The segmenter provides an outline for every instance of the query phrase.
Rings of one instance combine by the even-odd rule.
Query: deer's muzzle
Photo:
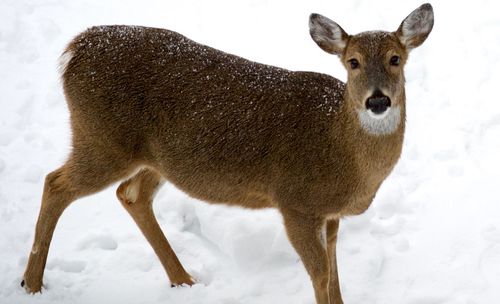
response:
[[[375,92],[372,96],[367,99],[365,105],[367,109],[368,110],[369,110],[374,114],[379,115],[384,113],[391,105],[391,101],[389,97],[384,95],[380,92]]]

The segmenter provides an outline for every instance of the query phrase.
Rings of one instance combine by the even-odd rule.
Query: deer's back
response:
[[[74,136],[83,135],[89,140],[97,140],[164,168],[164,174],[180,186],[185,180],[193,184],[209,179],[223,184],[230,180],[236,183],[269,184],[272,177],[279,173],[280,167],[299,163],[304,167],[310,167],[316,153],[324,153],[331,144],[326,135],[336,126],[335,119],[343,97],[344,84],[332,77],[318,73],[295,72],[253,62],[194,42],[177,33],[162,29],[125,26],[102,26],[92,28],[76,37],[66,49],[71,57],[63,74],[64,87],[71,113]]]

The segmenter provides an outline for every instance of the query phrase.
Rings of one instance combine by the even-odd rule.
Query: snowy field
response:
[[[39,208],[44,176],[62,164],[70,149],[69,117],[57,72],[57,59],[67,42],[75,35],[93,24],[134,24],[170,28],[200,42],[253,60],[294,70],[308,70],[326,73],[345,80],[346,74],[337,59],[321,51],[308,36],[308,17],[311,12],[321,13],[336,21],[349,33],[374,29],[395,30],[406,15],[420,5],[420,1],[315,1],[228,0],[208,1],[130,1],[0,0],[0,304],[42,303],[192,303],[229,304],[314,303],[312,285],[297,255],[288,243],[280,215],[274,210],[252,211],[210,205],[191,199],[170,185],[165,185],[156,198],[155,211],[161,225],[183,264],[199,283],[192,287],[171,288],[161,265],[150,247],[114,196],[116,185],[101,193],[77,201],[64,213],[54,236],[44,278],[45,288],[42,294],[29,295],[19,286],[30,249]],[[407,129],[402,157],[394,172],[383,185],[369,210],[363,215],[341,221],[338,250],[341,287],[346,304],[500,304],[500,103],[498,91],[500,80],[500,3],[494,0],[454,1],[434,1],[435,28],[423,46],[413,52],[406,68],[407,84]]]

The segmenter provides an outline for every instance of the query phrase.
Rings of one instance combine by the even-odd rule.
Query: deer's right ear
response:
[[[405,18],[396,32],[396,34],[403,45],[405,45],[408,50],[410,50],[421,45],[426,39],[430,33],[433,27],[434,22],[434,18],[433,9],[431,4],[427,3],[422,5]]]
[[[318,45],[322,49],[326,52],[337,55],[341,55],[343,52],[347,44],[348,35],[337,23],[333,21],[328,18],[318,14],[310,14],[309,24],[310,34],[312,38]]]

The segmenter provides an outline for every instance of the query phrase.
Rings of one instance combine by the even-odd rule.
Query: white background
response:
[[[132,24],[162,27],[177,31],[199,42],[257,61],[290,69],[323,72],[345,81],[346,74],[336,58],[321,51],[310,39],[307,25],[310,12],[321,13],[336,21],[349,33],[375,29],[396,30],[403,18],[422,3],[417,1],[315,1],[228,0],[220,1],[127,1],[1,0],[0,5],[0,303],[211,303],[215,304],[314,303],[310,281],[298,257],[288,243],[279,214],[274,210],[252,211],[210,205],[191,199],[169,185],[164,186],[156,198],[155,211],[162,227],[184,265],[200,284],[191,287],[171,288],[163,269],[150,247],[114,196],[116,185],[96,195],[79,200],[65,212],[56,229],[44,278],[46,287],[42,294],[28,295],[19,286],[30,249],[45,175],[63,163],[70,147],[69,118],[57,72],[57,58],[72,37],[89,26],[101,24]],[[500,297],[500,104],[498,89],[500,82],[500,6],[498,0],[434,1],[435,27],[428,40],[412,53],[406,68],[407,84],[407,130],[402,158],[393,173],[382,186],[370,209],[364,215],[342,220],[338,249],[341,287],[346,303],[431,304],[497,304]]]

